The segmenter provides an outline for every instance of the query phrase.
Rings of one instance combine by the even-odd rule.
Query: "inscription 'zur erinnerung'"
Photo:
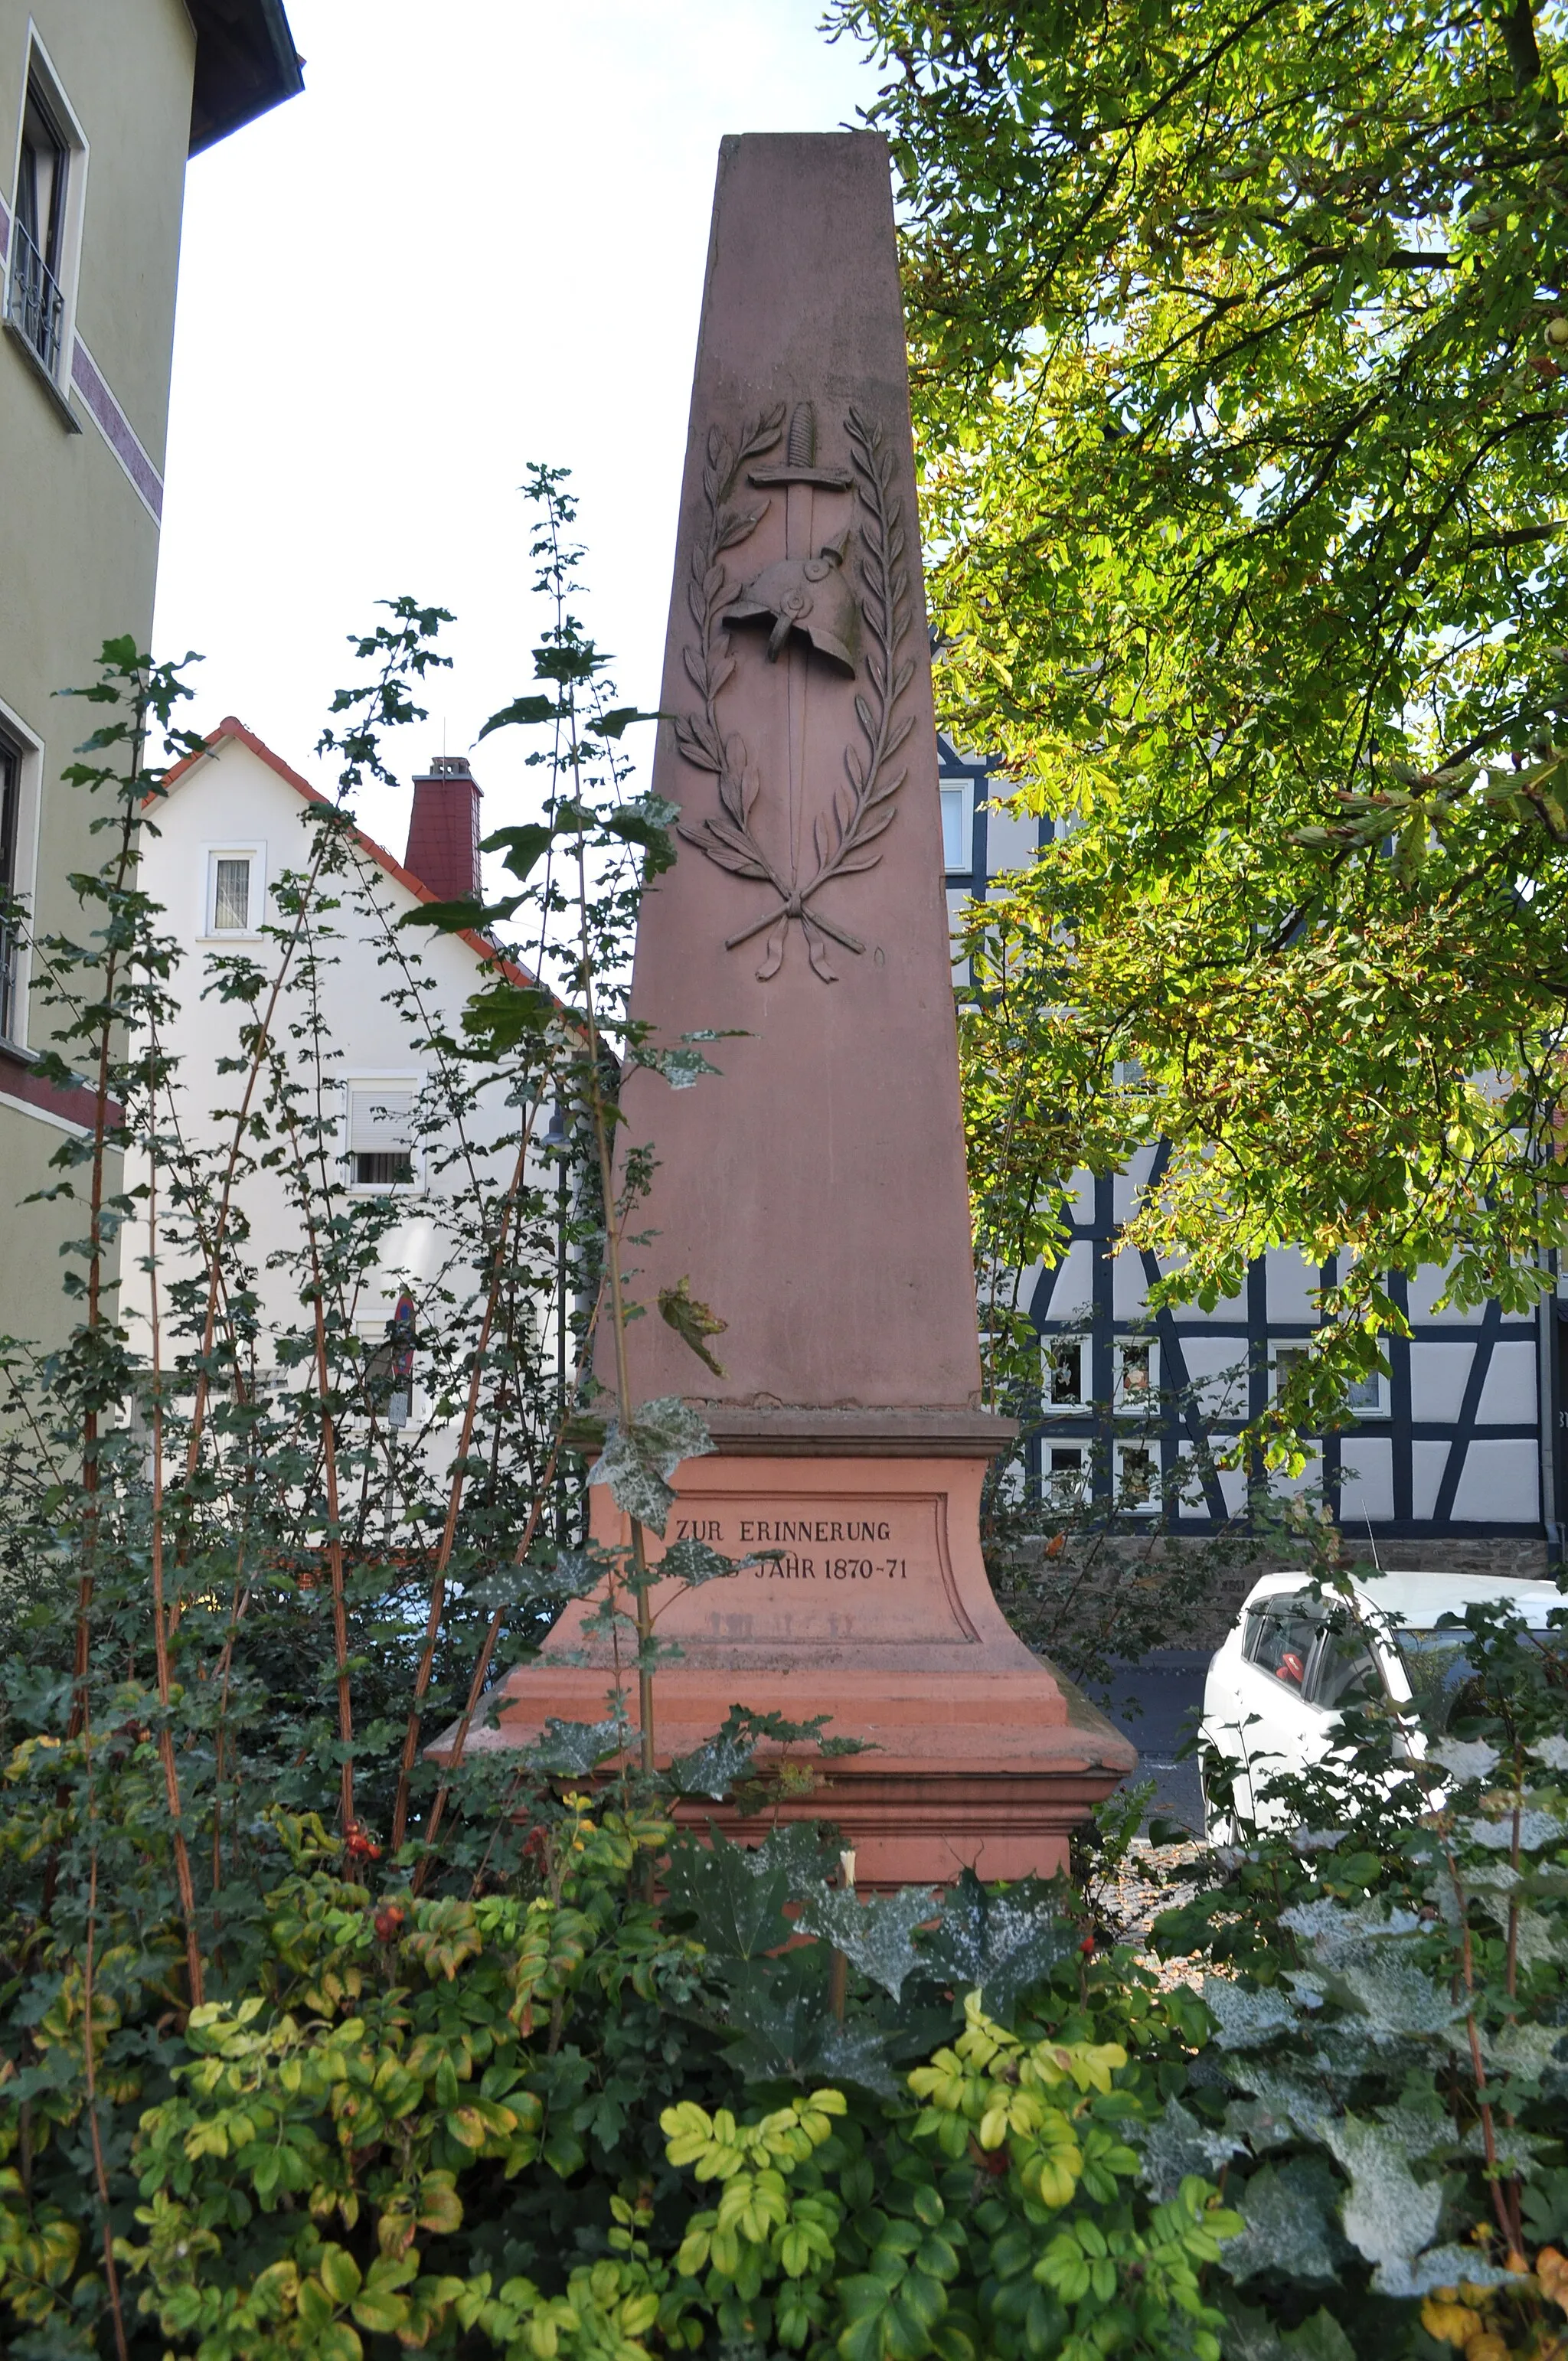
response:
[[[907,1580],[907,1559],[903,1556],[806,1556],[800,1554],[799,1543],[861,1545],[885,1543],[892,1540],[892,1523],[886,1519],[751,1517],[738,1520],[734,1532],[727,1533],[724,1520],[714,1517],[685,1517],[674,1520],[673,1540],[696,1540],[721,1547],[729,1546],[765,1554],[737,1572],[750,1571],[756,1580],[870,1580],[879,1574],[893,1581]]]

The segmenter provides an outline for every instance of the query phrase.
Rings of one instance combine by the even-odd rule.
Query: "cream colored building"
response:
[[[92,709],[57,700],[55,691],[92,681],[103,642],[127,633],[147,647],[152,618],[186,159],[300,90],[302,78],[281,0],[0,0],[0,886],[31,913],[31,927],[0,930],[0,1334],[53,1341],[65,1326],[58,1245],[82,1226],[73,1209],[17,1205],[49,1180],[49,1158],[82,1116],[82,1096],[46,1084],[32,1069],[47,1025],[32,996],[36,963],[27,935],[80,934],[83,921],[66,878],[103,859],[84,794],[62,785],[60,774],[92,725]]]

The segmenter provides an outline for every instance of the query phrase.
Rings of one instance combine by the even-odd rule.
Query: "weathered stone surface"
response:
[[[802,1719],[817,1713],[878,1750],[833,1765],[830,1788],[799,1808],[830,1811],[856,1842],[864,1883],[948,1878],[966,1861],[1005,1877],[1062,1865],[1069,1827],[1133,1764],[1134,1751],[1015,1638],[991,1596],[978,1543],[983,1466],[1011,1430],[982,1409],[925,609],[921,583],[904,337],[886,148],[874,134],[730,138],[721,149],[677,544],[654,785],[681,807],[679,860],[646,895],[638,936],[632,1007],[666,1041],[700,1027],[733,1034],[710,1052],[723,1077],[678,1093],[644,1071],[628,1080],[626,1138],[652,1141],[659,1161],[632,1287],[641,1302],[682,1280],[727,1321],[713,1378],[655,1315],[637,1320],[628,1336],[634,1400],[677,1392],[702,1402],[718,1448],[678,1469],[670,1541],[690,1532],[745,1563],[738,1574],[657,1603],[685,1657],[656,1677],[659,1755],[689,1751],[738,1703]],[[493,1743],[523,1743],[550,1718],[600,1719],[613,1667],[575,1609],[537,1663],[510,1675]],[[602,1486],[594,1488],[597,1537],[627,1537]]]

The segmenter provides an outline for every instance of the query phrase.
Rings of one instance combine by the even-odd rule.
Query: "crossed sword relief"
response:
[[[890,729],[891,708],[914,671],[908,664],[894,671],[896,645],[906,627],[906,578],[895,569],[903,548],[902,527],[887,496],[892,466],[880,434],[852,412],[848,425],[857,450],[856,468],[817,465],[814,406],[802,401],[792,411],[784,458],[747,467],[748,481],[759,489],[783,488],[785,498],[785,555],[729,596],[707,602],[700,658],[686,664],[705,696],[707,751],[693,753],[694,734],[681,741],[689,758],[718,771],[722,813],[679,832],[719,864],[772,887],[776,906],[725,940],[731,950],[771,929],[760,981],[779,972],[789,922],[801,924],[813,970],[826,982],[835,981],[823,937],[859,956],[865,944],[809,905],[828,879],[876,866],[882,852],[868,850],[894,818],[893,800],[904,776],[883,784],[882,766],[914,725]],[[806,801],[806,721],[813,650],[853,679],[860,670],[861,612],[845,569],[851,529],[847,522],[837,540],[817,546],[817,495],[854,490],[858,467],[868,514],[868,557],[881,562],[862,567],[883,661],[870,664],[879,713],[859,694],[855,709],[867,740],[866,758],[846,750],[848,782],[833,798],[839,842],[831,851],[827,814],[814,821],[817,871],[802,883],[802,837]],[[722,737],[715,700],[734,665],[714,645],[716,634],[752,620],[768,622],[767,660],[785,664],[788,764],[788,875],[784,877],[751,830],[749,812],[760,785],[738,739]],[[750,536],[762,517],[733,514],[723,506],[746,459],[778,443],[777,425],[769,419],[744,434],[741,458],[709,492],[711,540],[696,557],[707,589],[720,549]]]

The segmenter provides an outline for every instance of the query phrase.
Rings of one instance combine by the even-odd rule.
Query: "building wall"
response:
[[[150,638],[182,197],[196,41],[183,0],[0,0],[0,234],[9,246],[31,21],[87,148],[71,159],[81,215],[73,312],[57,390],[13,329],[0,335],[0,723],[25,752],[16,870],[40,933],[85,931],[65,879],[103,858],[103,840],[89,835],[89,799],[59,777],[97,717],[93,708],[58,700],[56,691],[92,681],[103,641],[127,632],[144,648]],[[40,1177],[71,1106],[39,1089],[16,1049],[38,1049],[49,1027],[37,1009],[19,1016],[0,1063],[0,1333],[52,1339],[65,1324],[57,1246],[84,1225],[71,1207],[12,1209]]]
[[[1332,1279],[1292,1248],[1271,1252],[1250,1268],[1243,1293],[1207,1314],[1191,1306],[1151,1315],[1147,1297],[1162,1268],[1154,1255],[1113,1251],[1142,1188],[1157,1180],[1163,1150],[1146,1150],[1117,1176],[1074,1175],[1067,1198],[1060,1259],[1020,1276],[1018,1299],[1041,1337],[1041,1389],[1025,1444],[1029,1477],[1069,1499],[1078,1486],[1102,1500],[1124,1496],[1128,1454],[1147,1453],[1157,1484],[1140,1521],[1198,1538],[1224,1530],[1247,1511],[1245,1472],[1214,1466],[1224,1442],[1266,1406],[1283,1350],[1302,1345],[1313,1331],[1311,1290]],[[1343,1431],[1325,1440],[1293,1488],[1320,1490],[1353,1542],[1370,1539],[1386,1563],[1537,1576],[1560,1554],[1555,1398],[1559,1323],[1552,1298],[1530,1317],[1505,1316],[1497,1305],[1433,1312],[1442,1274],[1427,1269],[1390,1289],[1410,1317],[1411,1337],[1388,1340],[1389,1373]],[[992,784],[982,762],[966,761],[943,741],[941,786],[948,797],[947,888],[955,914],[970,896],[983,899],[999,875],[1030,862],[1049,826],[988,807]],[[1054,1402],[1053,1366],[1076,1349],[1080,1357],[1081,1403]]]
[[[158,832],[144,845],[140,882],[166,913],[159,926],[182,948],[175,1016],[160,1044],[178,1062],[177,1088],[183,1135],[192,1146],[228,1145],[242,1078],[221,1071],[221,1061],[236,1055],[238,1012],[204,988],[214,957],[246,954],[270,975],[279,950],[257,929],[279,922],[270,896],[282,871],[305,871],[311,860],[313,807],[243,740],[227,739],[192,766],[152,813]],[[395,972],[387,962],[389,932],[416,902],[414,895],[361,853],[351,875],[330,887],[339,906],[323,916],[321,1009],[328,1052],[323,1113],[337,1120],[350,1081],[416,1090],[432,1065],[403,1015],[384,1000]],[[423,1158],[415,1184],[391,1192],[402,1211],[354,1309],[355,1326],[367,1342],[380,1337],[404,1276],[417,1298],[450,1252],[437,1219],[438,1201],[455,1182],[440,1180]],[[263,1323],[273,1331],[308,1327],[296,1275],[265,1270],[268,1257],[301,1245],[300,1222],[280,1176],[261,1172],[246,1180],[239,1194],[252,1233],[247,1252],[259,1269]],[[485,979],[479,956],[460,938],[423,929],[402,939],[422,965],[425,1020],[455,1033],[464,1004]],[[268,899],[252,899],[249,934],[212,932],[211,863],[222,853],[253,856]],[[509,1139],[505,1152],[476,1159],[487,1188],[503,1187],[510,1176],[520,1117],[498,1086],[488,1093],[476,1130],[480,1140]],[[124,1300],[134,1349],[146,1355],[150,1342],[145,1234],[126,1237]],[[303,1004],[295,996],[281,1005],[280,1027],[299,1020]],[[425,1414],[416,1357],[415,1422]],[[167,1288],[175,1267],[166,1245],[162,1280]],[[359,906],[367,893],[379,917]],[[460,1276],[472,1285],[471,1263]]]

